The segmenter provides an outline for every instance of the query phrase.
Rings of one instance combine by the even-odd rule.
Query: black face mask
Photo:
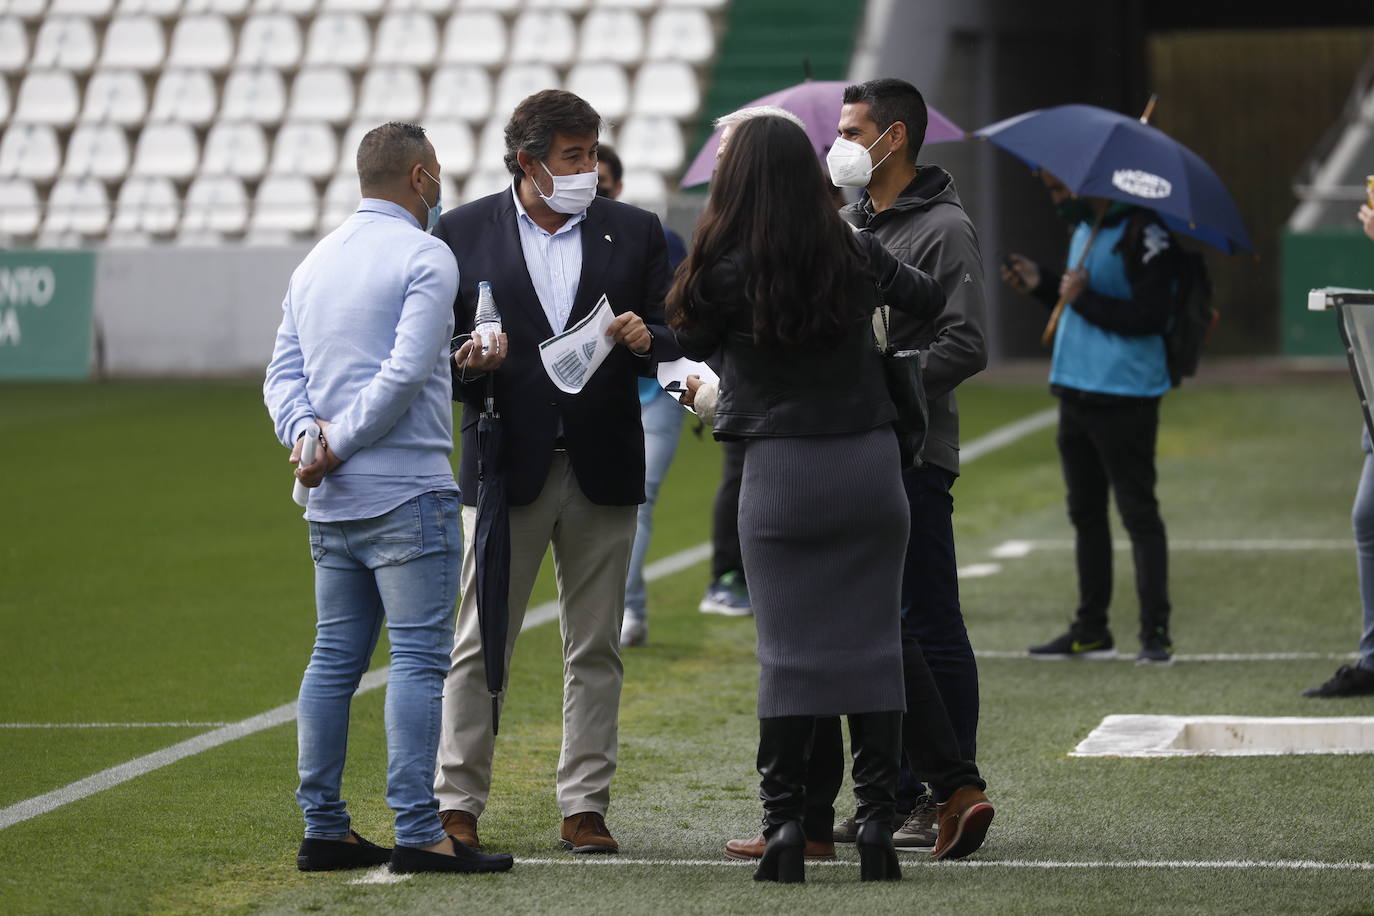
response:
[[[1066,222],[1072,225],[1090,220],[1094,214],[1093,208],[1085,199],[1073,197],[1068,197],[1055,205],[1055,213]]]

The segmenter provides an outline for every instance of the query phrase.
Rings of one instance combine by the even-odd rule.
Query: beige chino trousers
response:
[[[564,817],[584,812],[606,813],[617,759],[618,712],[623,676],[619,642],[627,572],[635,531],[637,506],[599,506],[588,500],[579,487],[566,452],[557,451],[544,489],[532,504],[510,508],[511,568],[509,595],[510,625],[505,649],[508,685],[512,654],[526,611],[533,585],[548,546],[552,545],[558,590],[564,676],[563,739],[556,777],[558,803]],[[462,590],[450,667],[443,690],[443,716],[435,788],[441,810],[462,810],[480,817],[487,804],[491,784],[494,743],[476,603],[475,508],[464,506],[462,513],[464,536]]]

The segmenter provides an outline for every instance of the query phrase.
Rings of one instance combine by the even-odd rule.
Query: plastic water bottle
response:
[[[489,280],[478,283],[478,302],[475,318],[475,330],[482,342],[482,350],[484,354],[489,353],[495,345],[497,335],[502,333],[501,317],[497,309]]]

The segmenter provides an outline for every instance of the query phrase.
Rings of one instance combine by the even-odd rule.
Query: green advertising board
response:
[[[33,251],[0,251],[0,380],[82,380],[90,378],[92,367],[92,310],[96,254],[84,251]]]
[[[1374,288],[1374,243],[1357,228],[1349,229],[1321,229],[1300,233],[1285,229],[1282,238],[1281,327],[1281,353],[1285,356],[1344,356],[1345,352],[1334,318],[1330,313],[1307,311],[1307,292],[1311,289],[1331,286],[1367,289]]]

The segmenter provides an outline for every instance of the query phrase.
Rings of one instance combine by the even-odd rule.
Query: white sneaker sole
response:
[[[752,616],[752,608],[739,608],[711,601],[703,600],[699,605],[699,612],[734,617],[741,617]]]

